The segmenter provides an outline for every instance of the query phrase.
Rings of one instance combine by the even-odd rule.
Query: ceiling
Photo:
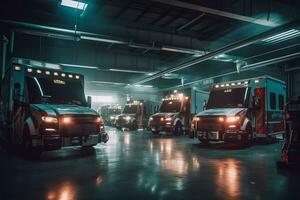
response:
[[[1,12],[0,19],[9,21],[1,21],[1,27],[5,28],[8,38],[12,38],[10,32],[14,31],[14,49],[13,56],[49,62],[98,67],[95,69],[85,69],[65,66],[66,70],[79,70],[86,75],[87,83],[101,85],[108,82],[125,84],[114,84],[120,87],[135,84],[159,72],[200,57],[228,45],[270,30],[298,19],[300,15],[300,3],[296,0],[252,0],[248,1],[228,0],[204,0],[198,1],[184,0],[151,0],[147,1],[129,0],[102,0],[98,1],[82,0],[89,5],[84,12],[60,5],[60,0],[17,0],[8,2]],[[230,51],[224,55],[221,53],[206,60],[179,70],[159,76],[141,84],[148,85],[163,89],[194,81],[209,78],[236,70],[236,62],[241,62],[245,65],[279,57],[300,51],[300,37],[293,37],[292,39],[276,43],[265,42],[258,40],[246,46]],[[300,28],[297,23],[287,30]],[[25,22],[30,24],[11,23],[13,22]],[[32,24],[39,25],[44,25],[44,27],[32,26]],[[52,29],[53,27],[65,29],[63,30]],[[281,33],[279,29],[272,34]],[[261,73],[267,73],[265,69]]]

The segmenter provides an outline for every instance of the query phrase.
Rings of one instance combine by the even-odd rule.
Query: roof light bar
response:
[[[46,71],[45,73],[46,75],[50,75],[51,74],[50,71]]]
[[[81,2],[77,1],[69,0],[62,0],[61,3],[62,6],[65,6],[81,10],[85,10],[87,8],[88,4],[86,3]]]
[[[31,73],[33,71],[30,67],[29,69],[28,67],[27,72]]]

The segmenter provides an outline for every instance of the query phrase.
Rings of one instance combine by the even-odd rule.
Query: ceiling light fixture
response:
[[[153,72],[143,71],[134,70],[122,69],[118,69],[112,68],[110,69],[109,70],[109,71],[118,72],[132,73],[143,74],[148,74],[146,75],[150,74],[153,74]]]
[[[150,85],[133,85],[136,87],[141,87],[148,88],[152,88],[154,86]]]
[[[101,84],[116,85],[120,85],[125,86],[129,84],[125,83],[115,82],[101,81],[91,81],[91,83],[97,84]]]
[[[69,0],[62,0],[61,3],[62,7],[63,6],[74,8],[76,9],[83,10],[83,11],[87,8],[88,4],[86,3],[81,2],[77,1]]]
[[[97,37],[85,36],[83,35],[79,37],[81,38],[79,39],[88,40],[102,42],[108,43],[119,44],[128,44],[127,42],[114,39],[104,38]]]
[[[283,32],[272,36],[264,39],[262,40],[261,41],[269,43],[276,43],[291,39],[296,37],[300,36],[300,30],[296,29],[290,29],[292,30],[285,31]]]
[[[60,64],[61,66],[68,67],[78,68],[89,69],[98,69],[98,67],[94,66],[79,65],[69,64]]]

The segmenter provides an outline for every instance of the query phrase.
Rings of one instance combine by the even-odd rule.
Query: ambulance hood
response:
[[[159,116],[159,118],[162,117],[166,118],[169,117],[173,117],[175,115],[180,114],[177,112],[175,113],[157,113],[151,116],[152,117],[158,118]]]
[[[214,109],[209,109],[201,112],[196,115],[197,116],[230,116],[235,115],[242,111],[246,109],[247,108],[218,108]]]
[[[136,117],[136,114],[134,113],[127,113],[129,114],[124,113],[122,114],[116,115],[117,118],[125,117],[129,116],[130,117]]]
[[[52,116],[63,115],[99,115],[97,112],[90,108],[77,105],[56,104],[33,104],[32,106],[38,109],[48,115],[54,115]]]

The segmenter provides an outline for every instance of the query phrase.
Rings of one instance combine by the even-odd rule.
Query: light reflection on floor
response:
[[[24,195],[29,199],[100,199],[211,199],[252,199],[255,195],[255,199],[266,199],[286,195],[283,189],[288,183],[286,177],[277,174],[273,167],[280,148],[279,144],[264,146],[256,146],[246,149],[239,150],[204,148],[198,145],[198,141],[183,137],[161,136],[150,136],[147,131],[140,132],[118,131],[113,128],[107,128],[111,138],[107,144],[98,144],[93,151],[84,152],[77,148],[70,148],[55,152],[51,152],[45,155],[40,162],[27,161],[17,158],[7,160],[2,165],[7,173],[2,175],[4,181],[9,178],[12,184],[7,184],[12,190],[5,190],[9,199],[20,199]],[[19,189],[26,185],[26,190],[16,193]],[[268,188],[261,187],[257,188],[258,185],[268,185]],[[281,187],[277,187],[279,182]]]

